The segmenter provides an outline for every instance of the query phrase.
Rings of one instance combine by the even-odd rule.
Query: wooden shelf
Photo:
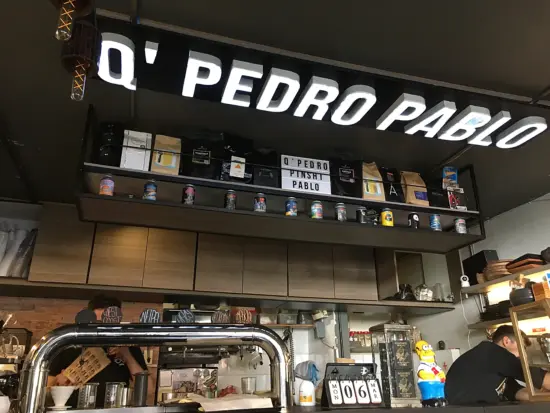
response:
[[[413,229],[405,227],[386,227],[380,226],[372,227],[354,222],[341,222],[334,220],[312,220],[306,216],[288,217],[282,214],[258,213],[251,211],[237,210],[231,211],[221,208],[198,206],[189,206],[173,202],[149,201],[140,199],[121,197],[109,197],[90,194],[80,194],[78,201],[78,207],[81,220],[94,222],[193,231],[197,232],[283,240],[349,245],[354,245],[443,254],[469,245],[481,240],[482,236],[470,234],[459,234],[451,232],[436,232],[426,229]]]
[[[522,311],[518,313],[518,317],[519,321],[535,318],[544,317],[546,314],[543,308],[541,308],[538,302],[532,302],[527,304],[515,307],[516,311]],[[510,317],[492,320],[482,321],[468,325],[468,329],[483,329],[483,330],[495,327],[502,324],[507,324],[511,323]]]
[[[59,283],[36,282],[15,278],[0,278],[0,290],[4,296],[29,297],[36,297],[89,300],[96,294],[103,293],[116,292],[118,298],[124,301],[133,301],[150,303],[179,302],[188,304],[194,301],[205,305],[212,304],[219,305],[221,299],[233,306],[247,306],[271,308],[286,308],[300,310],[309,310],[324,308],[328,310],[386,314],[396,311],[411,315],[426,315],[444,312],[454,309],[454,304],[423,302],[389,301],[330,299],[323,299],[304,297],[288,297],[264,295],[217,293],[208,292],[133,287]],[[309,328],[297,324],[294,328]]]
[[[496,327],[502,324],[504,324],[511,323],[511,319],[508,317],[509,318],[504,318],[492,320],[484,321],[480,321],[476,323],[470,324],[467,326],[469,330],[474,330],[479,329],[484,330]]]
[[[279,328],[283,328],[302,329],[310,329],[314,327],[314,325],[312,324],[260,324],[263,326],[274,329]]]
[[[454,209],[428,206],[421,206],[403,203],[386,201],[374,201],[351,197],[301,192],[273,187],[267,187],[236,182],[231,182],[209,179],[177,175],[171,175],[148,171],[134,170],[86,162],[83,165],[86,182],[89,188],[90,192],[94,193],[99,187],[99,181],[104,175],[109,174],[117,177],[132,178],[138,186],[133,185],[130,180],[122,180],[122,186],[115,182],[115,192],[132,193],[129,189],[137,189],[137,193],[142,193],[144,182],[153,178],[158,183],[170,183],[179,185],[180,189],[178,196],[181,200],[181,190],[185,184],[191,184],[201,187],[216,188],[226,190],[230,189],[238,191],[255,193],[260,192],[269,195],[287,197],[291,196],[303,199],[314,200],[365,206],[378,209],[388,208],[396,210],[408,211],[420,213],[448,215],[453,217],[472,218],[479,218],[479,211],[462,211]]]
[[[507,285],[510,281],[514,280],[521,275],[528,277],[530,275],[545,271],[550,271],[550,263],[533,269],[518,273],[504,276],[494,280],[464,288],[460,291],[464,294],[477,294],[486,293],[492,290],[492,289]]]

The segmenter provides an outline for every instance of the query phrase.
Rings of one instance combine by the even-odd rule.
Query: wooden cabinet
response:
[[[91,284],[106,285],[133,286],[142,287],[148,232],[148,228],[123,226],[107,224],[97,224],[95,239],[88,282]]]
[[[203,234],[198,234],[198,245],[196,267],[195,290],[204,291],[235,293],[242,293],[243,289],[243,269],[244,247],[245,241],[243,238],[223,235]]]
[[[375,263],[373,249],[368,247],[344,246],[333,246],[334,280],[335,298],[363,300],[377,300],[378,296]]]
[[[172,289],[183,290],[192,290],[194,277],[197,234],[192,232],[158,229],[150,228],[148,234],[144,273],[143,276],[143,287]]]
[[[377,278],[378,290],[378,298],[381,300],[392,297],[395,293],[399,291],[399,283],[397,273],[397,264],[394,250],[377,248],[375,250],[375,257]]]
[[[29,281],[44,282],[73,283],[86,284],[94,231],[94,223],[80,222],[76,207],[71,205],[51,204],[45,204],[40,223],[29,276]]]
[[[324,244],[300,243],[289,243],[288,248],[288,278],[289,296],[298,297],[334,298],[334,278],[332,254],[332,246]]]
[[[248,294],[285,296],[288,294],[287,269],[287,245],[285,242],[259,239],[247,239],[244,246],[243,293]]]

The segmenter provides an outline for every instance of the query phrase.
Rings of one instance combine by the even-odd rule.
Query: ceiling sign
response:
[[[504,149],[518,147],[546,130],[549,113],[547,109],[483,95],[369,74],[246,48],[141,26],[133,26],[128,23],[100,17],[98,24],[103,37],[99,62],[98,75],[103,81],[134,90],[142,88],[180,95],[184,98],[202,99],[245,108],[329,122],[346,127],[356,125],[446,141],[465,141],[472,145],[485,146],[495,145]]]

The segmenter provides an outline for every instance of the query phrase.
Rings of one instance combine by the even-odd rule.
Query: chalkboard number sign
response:
[[[379,404],[382,403],[382,399],[379,386],[377,380],[367,380],[367,384],[371,401],[371,403],[375,404]]]
[[[335,409],[372,408],[379,407],[383,407],[382,395],[379,383],[376,377],[376,366],[372,363],[328,363],[326,367],[323,390],[322,401],[322,408]]]
[[[357,402],[360,404],[370,404],[370,398],[369,393],[367,389],[367,385],[365,381],[363,380],[354,380],[353,383],[356,395],[357,395]]]
[[[330,395],[331,401],[333,405],[341,405],[343,402],[342,392],[341,390],[339,381],[335,380],[329,380],[328,382],[328,386],[330,390]]]
[[[355,391],[353,383],[351,380],[341,380],[340,383],[342,391],[343,398],[344,404],[357,404],[357,399],[355,395]]]

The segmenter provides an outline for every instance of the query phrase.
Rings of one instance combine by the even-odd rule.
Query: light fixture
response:
[[[63,41],[68,41],[72,37],[74,22],[77,17],[82,17],[88,15],[92,9],[92,0],[51,0],[54,5],[59,11],[57,27],[55,34],[56,39]]]
[[[99,49],[101,46],[101,36],[95,25],[86,20],[80,19],[74,23],[74,31],[73,35],[68,41],[63,44],[61,60],[64,67],[72,76],[71,100],[81,101],[84,96],[87,75],[96,69],[96,61],[99,54]]]

